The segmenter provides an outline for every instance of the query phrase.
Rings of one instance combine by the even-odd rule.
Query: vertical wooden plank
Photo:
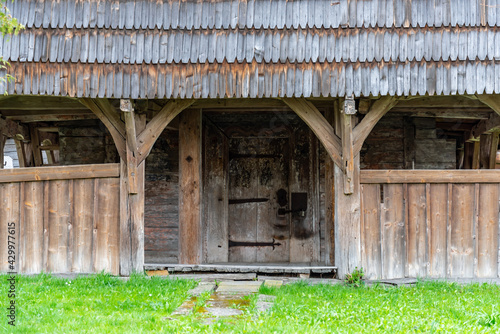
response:
[[[362,262],[366,278],[369,279],[378,279],[382,278],[381,240],[380,219],[380,185],[376,184],[365,184],[361,186],[362,192],[362,233],[363,242],[362,249],[364,249]]]
[[[491,134],[490,149],[488,156],[489,156],[488,164],[487,168],[490,169],[495,169],[496,165],[496,157],[498,149],[499,139],[499,132],[495,132]]]
[[[203,192],[203,201],[205,226],[203,240],[204,238],[204,245],[203,250],[205,263],[228,262],[228,154],[228,138],[215,126],[208,120],[204,120],[204,127],[203,178],[204,183]]]
[[[460,277],[465,278],[474,276],[474,242],[473,238],[474,220],[475,184],[452,184],[452,199],[450,218],[450,242],[449,246],[450,258],[450,277]]]
[[[446,278],[447,247],[447,228],[448,194],[448,184],[430,184],[430,195],[428,199],[428,215],[430,216],[429,237],[428,245],[429,249],[429,261],[430,265],[429,270],[429,276],[436,278]]]
[[[423,277],[427,276],[427,237],[427,209],[426,188],[426,184],[408,184],[408,216],[407,221],[408,225],[407,264],[409,277]]]
[[[94,221],[94,242],[93,249],[95,253],[93,255],[93,268],[94,272],[105,271],[115,275],[119,274],[119,213],[118,209],[119,203],[119,195],[118,190],[120,186],[119,180],[115,178],[103,178],[95,180],[95,199],[96,206],[94,209],[95,214]]]
[[[325,164],[325,242],[325,261],[327,265],[334,265],[335,258],[334,253],[334,214],[335,199],[334,192],[334,162],[326,153]],[[325,117],[333,127],[335,114],[332,109],[325,112]]]
[[[23,255],[21,272],[26,273],[39,273],[45,270],[43,266],[43,250],[44,242],[43,217],[44,205],[43,182],[28,182],[24,184],[24,201],[23,205],[24,215],[24,221],[22,222],[23,244],[22,251]]]
[[[17,154],[19,163],[19,167],[26,167],[28,166],[27,163],[26,155],[24,143],[16,139],[15,138],[15,142],[16,150]],[[1,141],[1,137],[0,139]]]
[[[202,257],[202,226],[200,201],[202,188],[201,181],[201,109],[196,110],[187,110],[180,114],[179,131],[179,225],[179,262],[189,264],[197,264],[201,263]]]
[[[473,153],[472,164],[471,168],[474,169],[479,169],[480,167],[480,151],[481,144],[480,146],[480,141],[475,141],[474,144]]]
[[[130,210],[128,186],[127,162],[120,158],[120,208],[119,206],[120,214],[120,271],[120,275],[127,276],[132,272],[132,254],[130,222]],[[94,256],[94,249],[92,252],[92,256]],[[94,217],[95,215],[95,205],[94,207]],[[94,239],[94,233],[92,234]],[[95,182],[97,185],[97,180]]]
[[[0,272],[23,272],[23,268],[19,266],[25,262],[20,259],[21,236],[20,233],[20,183],[15,182],[13,183],[0,183],[0,265]],[[15,254],[9,259],[9,240],[11,241],[10,245],[15,245]],[[8,262],[10,260],[15,260],[14,268],[11,268]],[[14,227],[15,234],[11,235],[9,232],[9,227]],[[28,259],[27,263],[30,265],[35,262]],[[37,231],[29,231],[33,233]],[[31,247],[31,245],[26,246]]]
[[[70,223],[70,208],[71,204],[69,200],[69,180],[55,180],[49,182],[48,217],[48,227],[49,239],[48,248],[47,271],[57,273],[65,273],[70,270],[71,265],[68,261],[68,250]]]
[[[72,217],[74,229],[74,243],[72,265],[71,272],[80,272],[85,273],[92,272],[92,235],[94,204],[94,179],[82,179],[73,181],[74,196]]]
[[[48,211],[49,205],[49,181],[45,181],[42,183],[43,191],[43,204],[41,212],[43,216],[43,223],[42,221],[43,229],[43,238],[42,259],[42,267],[44,271],[48,271],[48,259],[49,237],[49,209]],[[26,186],[25,189],[29,189]]]
[[[499,241],[498,237],[499,229],[499,184],[479,184],[478,218],[476,236],[476,240],[478,252],[477,267],[477,277],[487,277],[492,278],[497,276],[498,268],[498,253]]]
[[[382,234],[382,263],[383,267],[382,272],[382,277],[388,279],[404,277],[404,254],[405,230],[404,221],[403,184],[388,184],[384,186],[384,198],[382,206],[381,218]]]

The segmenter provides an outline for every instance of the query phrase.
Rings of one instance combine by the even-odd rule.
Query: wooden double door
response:
[[[290,219],[288,211],[289,175],[289,138],[231,138],[229,142],[228,231],[229,262],[290,262]]]
[[[203,218],[204,222],[203,241],[204,263],[320,263],[320,236],[319,169],[317,140],[309,129],[298,119],[291,117],[281,123],[272,119],[273,115],[227,115],[214,114],[204,121],[203,148]]]

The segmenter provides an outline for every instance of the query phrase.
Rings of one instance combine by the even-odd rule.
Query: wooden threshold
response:
[[[301,274],[320,273],[324,274],[329,273],[336,273],[337,268],[333,266],[313,265],[309,265],[301,263],[255,263],[229,263],[227,264],[202,264],[198,265],[176,264],[145,264],[145,270],[168,270],[169,273],[181,272],[186,273],[206,272],[225,273],[256,273],[279,274]]]
[[[414,183],[500,183],[500,170],[490,170],[484,169],[486,170],[360,170],[360,184],[391,184]]]

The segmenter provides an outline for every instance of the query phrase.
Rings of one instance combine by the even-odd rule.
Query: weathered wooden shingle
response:
[[[402,27],[481,26],[494,26],[499,24],[498,5],[497,0],[484,1],[472,0],[461,1],[449,0],[381,0],[376,1],[356,0],[305,0],[297,1],[275,0],[230,0],[192,1],[170,0],[165,1],[149,0],[104,1],[98,0],[62,0],[58,1],[36,0],[17,0],[7,5],[27,28],[56,27],[78,28],[83,27],[130,29],[207,29],[261,28],[266,29],[301,28],[378,27]]]

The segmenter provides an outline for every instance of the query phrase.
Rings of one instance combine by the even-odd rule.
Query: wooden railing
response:
[[[71,272],[84,273],[105,271],[117,275],[119,271],[119,229],[120,195],[119,164],[105,164],[101,165],[90,165],[26,168],[0,170],[0,272],[10,271],[8,260],[8,224],[15,226],[16,271],[23,273],[38,273],[42,272],[67,273]]]
[[[453,277],[499,277],[499,198],[500,170],[362,170],[361,175],[361,238],[363,266],[369,278],[434,277],[440,278]]]

